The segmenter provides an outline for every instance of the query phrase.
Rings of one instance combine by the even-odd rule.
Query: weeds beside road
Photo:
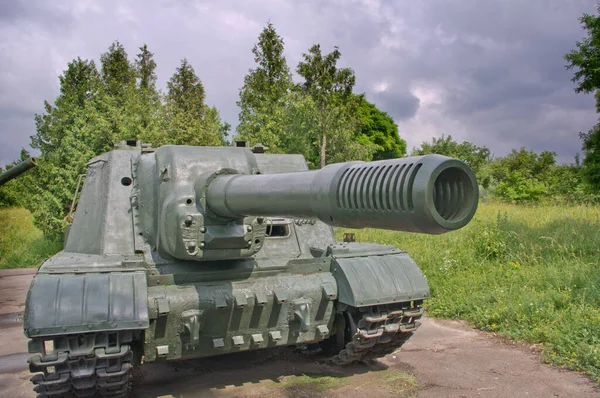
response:
[[[45,238],[40,230],[33,225],[33,218],[30,212],[22,208],[10,208],[6,209],[0,209],[0,269],[28,267],[37,267],[46,258],[61,250],[62,246],[62,242],[54,242]]]

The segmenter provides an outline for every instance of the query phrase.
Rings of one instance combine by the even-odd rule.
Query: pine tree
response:
[[[117,40],[111,44],[108,52],[101,55],[101,76],[106,88],[107,94],[116,100],[116,105],[120,107],[124,106],[126,102],[127,90],[135,83],[135,74],[134,69],[128,59],[128,56],[123,46]]]
[[[159,141],[156,145],[167,144],[203,145],[210,146],[223,144],[222,132],[223,128],[220,116],[204,104],[205,96],[204,86],[185,57],[167,84],[168,90],[166,101],[167,128],[168,134],[159,137]]]
[[[358,102],[352,92],[355,82],[354,72],[349,68],[337,68],[337,63],[342,55],[337,46],[332,52],[323,56],[319,44],[310,47],[308,54],[303,54],[304,61],[300,62],[297,68],[297,73],[304,78],[304,82],[298,86],[306,95],[310,96],[314,104],[317,127],[313,130],[314,138],[318,146],[319,164],[322,169],[327,163],[327,156],[328,148],[334,149],[341,154],[335,158],[343,158],[363,156],[353,152],[361,149],[352,145],[351,137],[353,137],[358,126],[355,114]],[[343,151],[351,151],[344,155]],[[344,140],[347,145],[343,145]],[[336,144],[333,148],[332,143]]]
[[[156,87],[157,76],[156,75],[156,63],[153,58],[154,54],[149,51],[147,45],[145,44],[139,48],[134,65],[137,82],[135,89],[130,91],[131,97],[128,103],[128,130],[130,133],[129,138],[135,138],[154,145],[161,140],[160,136],[163,135],[166,127],[164,106],[161,101],[161,97],[160,93]]]
[[[237,130],[240,138],[248,140],[252,143],[261,143],[269,147],[271,152],[278,152],[283,150],[282,141],[287,133],[284,121],[285,115],[285,97],[293,86],[291,74],[284,55],[284,43],[282,38],[277,34],[273,25],[269,23],[263,30],[259,36],[258,42],[253,48],[254,60],[258,65],[255,69],[251,69],[244,79],[244,84],[240,92],[240,98],[237,104],[241,110],[239,114],[239,123]]]
[[[205,91],[202,83],[195,73],[194,69],[189,63],[185,57],[167,84],[168,88],[167,102],[174,106],[178,110],[185,112],[199,119],[201,118],[205,108],[204,102],[205,100]]]
[[[60,78],[60,94],[53,105],[45,101],[45,114],[35,116],[36,134],[31,137],[31,147],[40,151],[39,166],[27,174],[35,181],[29,188],[29,193],[24,199],[24,206],[32,212],[37,226],[50,238],[60,238],[66,224],[65,220],[79,175],[85,172],[86,164],[92,157],[111,149],[114,145],[115,138],[110,116],[114,112],[99,73],[93,61],[77,59],[68,64],[68,68]]]
[[[135,64],[138,76],[138,88],[141,90],[156,90],[156,85],[157,77],[155,71],[157,65],[153,58],[154,54],[149,51],[145,43],[143,46],[139,47],[140,53],[137,54],[137,58]]]

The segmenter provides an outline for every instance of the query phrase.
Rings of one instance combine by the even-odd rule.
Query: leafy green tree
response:
[[[258,42],[252,49],[257,67],[250,70],[244,79],[244,84],[240,91],[240,98],[237,104],[240,108],[239,123],[236,130],[240,138],[247,140],[254,144],[259,142],[269,147],[271,152],[278,152],[285,151],[281,144],[287,132],[284,122],[286,117],[285,110],[286,96],[293,86],[291,74],[284,55],[284,41],[277,33],[270,22],[259,35]]]
[[[508,176],[511,172],[516,172],[526,178],[534,178],[546,182],[550,181],[554,174],[554,168],[556,165],[556,153],[552,151],[542,151],[539,155],[533,151],[526,150],[524,147],[518,150],[513,149],[508,155],[493,162],[493,168],[492,175],[497,180],[502,180]]]
[[[512,150],[511,153],[504,157],[496,160],[490,165],[492,178],[498,183],[495,192],[496,196],[506,201],[513,202],[535,202],[550,194],[552,187],[557,183],[556,178],[556,152],[544,151],[539,154],[522,148],[519,150]]]
[[[167,102],[172,105],[178,110],[185,112],[199,119],[201,118],[205,108],[205,89],[190,63],[184,58],[167,84],[168,89]]]
[[[223,121],[217,108],[213,106],[214,107],[207,107],[203,116],[203,120],[204,128],[208,131],[215,132],[218,137],[220,141],[216,145],[229,145],[228,136],[231,130],[231,125],[228,123]]]
[[[515,171],[511,172],[497,185],[495,193],[498,197],[508,202],[514,203],[537,202],[544,196],[548,195],[549,187],[545,184],[534,178],[527,178]]]
[[[600,194],[600,124],[597,124],[586,133],[580,133],[580,137],[582,138],[583,142],[582,148],[585,153],[585,157],[582,163],[582,173],[585,179],[596,192]]]
[[[150,52],[146,44],[138,48],[141,51],[136,55],[136,59],[134,65],[136,78],[137,82],[134,90],[129,90],[128,107],[126,121],[127,138],[134,138],[156,145],[160,141],[160,137],[166,129],[166,119],[165,110],[161,98],[161,94],[156,86],[157,77],[155,72],[157,64],[154,60],[154,54]]]
[[[320,166],[321,159],[318,144],[316,140],[321,130],[321,109],[317,107],[313,98],[299,91],[295,91],[286,96],[286,107],[285,118],[286,134],[281,141],[282,148],[285,148],[288,153],[300,153],[304,155],[312,169]],[[337,120],[329,125],[327,147],[327,162],[332,163],[346,161],[371,159],[376,146],[370,142],[362,143],[356,141],[355,136],[360,129],[359,121],[356,116],[356,112],[352,112],[350,107],[343,107],[337,111]]]
[[[337,46],[331,53],[323,55],[319,44],[311,46],[308,53],[303,54],[304,61],[299,62],[296,72],[305,80],[298,87],[307,95],[311,97],[314,104],[315,113],[313,119],[317,125],[311,130],[313,140],[317,143],[319,157],[319,164],[322,169],[327,163],[328,140],[332,142],[336,141],[334,134],[347,133],[349,129],[355,128],[354,121],[350,119],[352,123],[348,126],[349,115],[355,113],[358,103],[352,95],[352,90],[355,84],[355,76],[353,70],[349,68],[338,68],[337,63],[342,55]]]
[[[143,46],[139,47],[140,53],[137,54],[137,58],[135,64],[138,80],[138,88],[141,90],[152,90],[156,91],[156,84],[157,78],[155,69],[157,65],[154,59],[154,54],[148,50],[147,44],[143,44]]]
[[[60,238],[63,232],[73,193],[79,175],[85,172],[87,161],[94,156],[111,149],[115,142],[114,130],[109,116],[113,111],[110,100],[94,62],[78,58],[68,64],[67,70],[60,77],[60,94],[53,105],[45,101],[45,114],[35,116],[36,132],[31,138],[31,147],[40,151],[39,165],[27,175],[35,182],[28,187],[30,193],[23,198],[23,205],[31,211],[37,226],[50,238]]]
[[[472,143],[465,141],[461,143],[453,139],[451,135],[445,137],[443,134],[441,138],[432,138],[432,142],[423,142],[420,148],[414,148],[411,154],[413,156],[417,156],[429,154],[439,154],[456,158],[463,161],[471,167],[479,182],[484,188],[488,187],[491,181],[488,173],[485,167],[491,160],[491,152],[486,146],[478,146]]]
[[[167,84],[168,90],[166,101],[166,112],[167,134],[157,138],[160,141],[154,144],[157,146],[165,144],[207,145],[222,145],[224,140],[223,133],[226,129],[215,109],[211,110],[205,104],[205,91],[203,85],[188,61],[184,58]]]
[[[373,153],[372,160],[378,160],[404,157],[406,154],[406,141],[399,136],[397,123],[386,113],[381,111],[373,104],[368,101],[362,96],[360,96],[357,112],[359,119],[360,128],[354,140],[363,145],[368,146],[372,144],[376,146],[375,152]]]
[[[552,185],[550,187],[549,196],[553,198],[555,202],[570,204],[593,203],[597,202],[600,197],[598,194],[594,195],[589,184],[584,184],[582,178],[581,166],[578,156],[574,164],[556,165],[554,169]]]
[[[579,93],[595,93],[597,113],[600,113],[600,15],[592,15],[585,13],[578,19],[588,35],[583,40],[576,42],[576,48],[565,54],[564,58],[568,63],[566,69],[576,69],[572,81],[577,84],[575,91]],[[582,170],[584,178],[596,191],[600,193],[600,127],[597,125],[586,133],[579,133],[583,142],[582,147],[585,153],[585,157],[582,163]],[[600,3],[597,8],[600,13]]]
[[[121,43],[114,41],[107,52],[101,55],[101,78],[106,87],[106,93],[114,99],[118,107],[123,107],[126,103],[127,91],[135,84],[135,70],[129,61],[127,53]]]

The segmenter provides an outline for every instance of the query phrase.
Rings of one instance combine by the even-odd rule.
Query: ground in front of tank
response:
[[[461,322],[435,320],[424,317],[423,324],[409,342],[399,351],[371,364],[363,364],[340,368],[323,365],[297,354],[289,348],[248,352],[198,360],[149,364],[139,370],[135,384],[134,397],[188,397],[307,397],[318,396],[351,398],[368,396],[379,397],[405,396],[432,397],[600,397],[600,392],[589,379],[579,374],[550,367],[542,363],[535,351],[525,345],[506,343],[491,334],[473,330]],[[26,340],[22,331],[22,310],[28,286],[35,270],[0,270],[0,397],[35,397],[27,368]]]

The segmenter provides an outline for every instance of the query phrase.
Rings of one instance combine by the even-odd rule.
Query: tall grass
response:
[[[51,241],[45,238],[40,230],[35,227],[33,223],[33,218],[30,212],[25,209],[19,208],[11,208],[7,209],[0,209],[0,268],[35,267],[39,265],[44,259],[62,249],[62,243]]]
[[[355,230],[357,241],[368,241],[394,245],[406,250],[423,269],[432,290],[432,298],[426,302],[428,314],[435,317],[465,319],[478,328],[533,343],[542,343],[542,355],[549,362],[576,370],[582,370],[600,380],[600,207],[567,207],[545,206],[528,207],[503,204],[488,203],[481,204],[473,221],[461,230],[437,236],[373,230]],[[339,239],[345,231],[340,229],[336,232]]]

